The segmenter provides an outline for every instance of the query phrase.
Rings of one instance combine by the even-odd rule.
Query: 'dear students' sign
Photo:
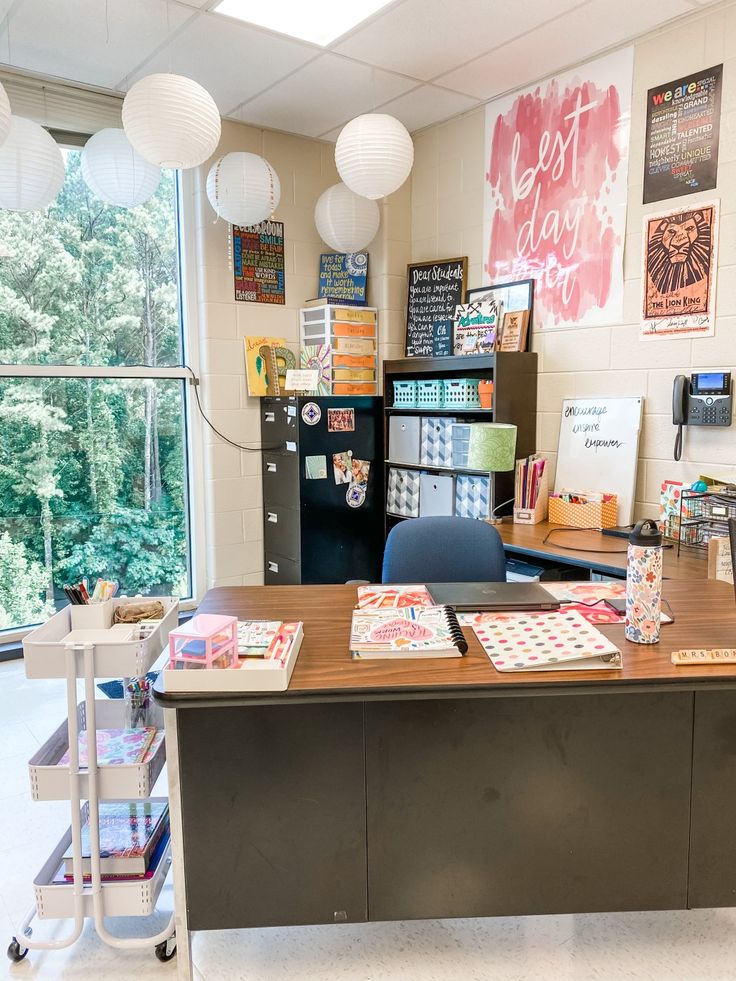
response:
[[[406,346],[406,357],[426,357],[452,355],[452,338],[448,336],[448,321],[451,328],[456,306],[463,303],[466,285],[467,257],[457,258],[412,264],[407,267],[408,285]]]

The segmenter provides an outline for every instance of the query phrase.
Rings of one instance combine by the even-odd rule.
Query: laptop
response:
[[[467,611],[499,611],[558,610],[561,604],[554,596],[537,583],[507,582],[460,582],[458,583],[431,583],[426,585],[436,604],[447,605],[460,612]]]

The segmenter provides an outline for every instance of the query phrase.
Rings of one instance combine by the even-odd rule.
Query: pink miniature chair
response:
[[[182,626],[171,631],[169,635],[169,644],[170,668],[176,669],[187,668],[238,667],[237,642],[237,618],[230,616],[207,614],[199,614]]]

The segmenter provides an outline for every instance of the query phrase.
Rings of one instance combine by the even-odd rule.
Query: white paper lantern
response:
[[[49,133],[36,123],[22,117],[12,116],[9,134],[0,148],[0,207],[8,210],[25,212],[43,209],[56,198],[64,182],[65,172],[63,156],[59,147]]]
[[[341,182],[329,188],[318,199],[315,210],[315,222],[318,233],[324,242],[337,252],[351,253],[359,251],[364,248],[373,240],[379,227],[380,215],[377,203],[354,193]]]
[[[207,91],[195,81],[181,75],[157,73],[145,77],[134,84],[125,97],[122,109],[123,126],[130,143],[144,159],[158,166],[176,169],[189,169],[200,165],[214,153],[220,139],[221,121],[216,104]]]
[[[231,152],[218,159],[209,171],[206,187],[207,195],[211,205],[218,215],[234,225],[249,226],[269,218],[279,203],[281,190],[278,176],[266,159],[255,154],[246,152]]]
[[[389,115],[377,113],[358,115],[342,129],[336,144],[335,157],[338,172],[347,187],[364,198],[377,199],[392,193],[404,183],[411,171],[414,155],[413,143],[409,133],[400,121]]]
[[[9,132],[11,116],[11,109],[8,97],[2,85],[0,85],[0,146],[5,140]]]
[[[81,154],[81,169],[83,179],[93,193],[108,204],[128,208],[132,208],[149,200],[158,188],[161,176],[160,168],[144,159],[134,150],[123,129],[107,128],[97,132],[87,142]]]

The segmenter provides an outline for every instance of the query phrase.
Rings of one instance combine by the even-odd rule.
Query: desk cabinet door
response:
[[[189,924],[192,930],[364,921],[367,916],[363,710],[361,703],[341,704],[177,709],[181,774],[186,889]]]

